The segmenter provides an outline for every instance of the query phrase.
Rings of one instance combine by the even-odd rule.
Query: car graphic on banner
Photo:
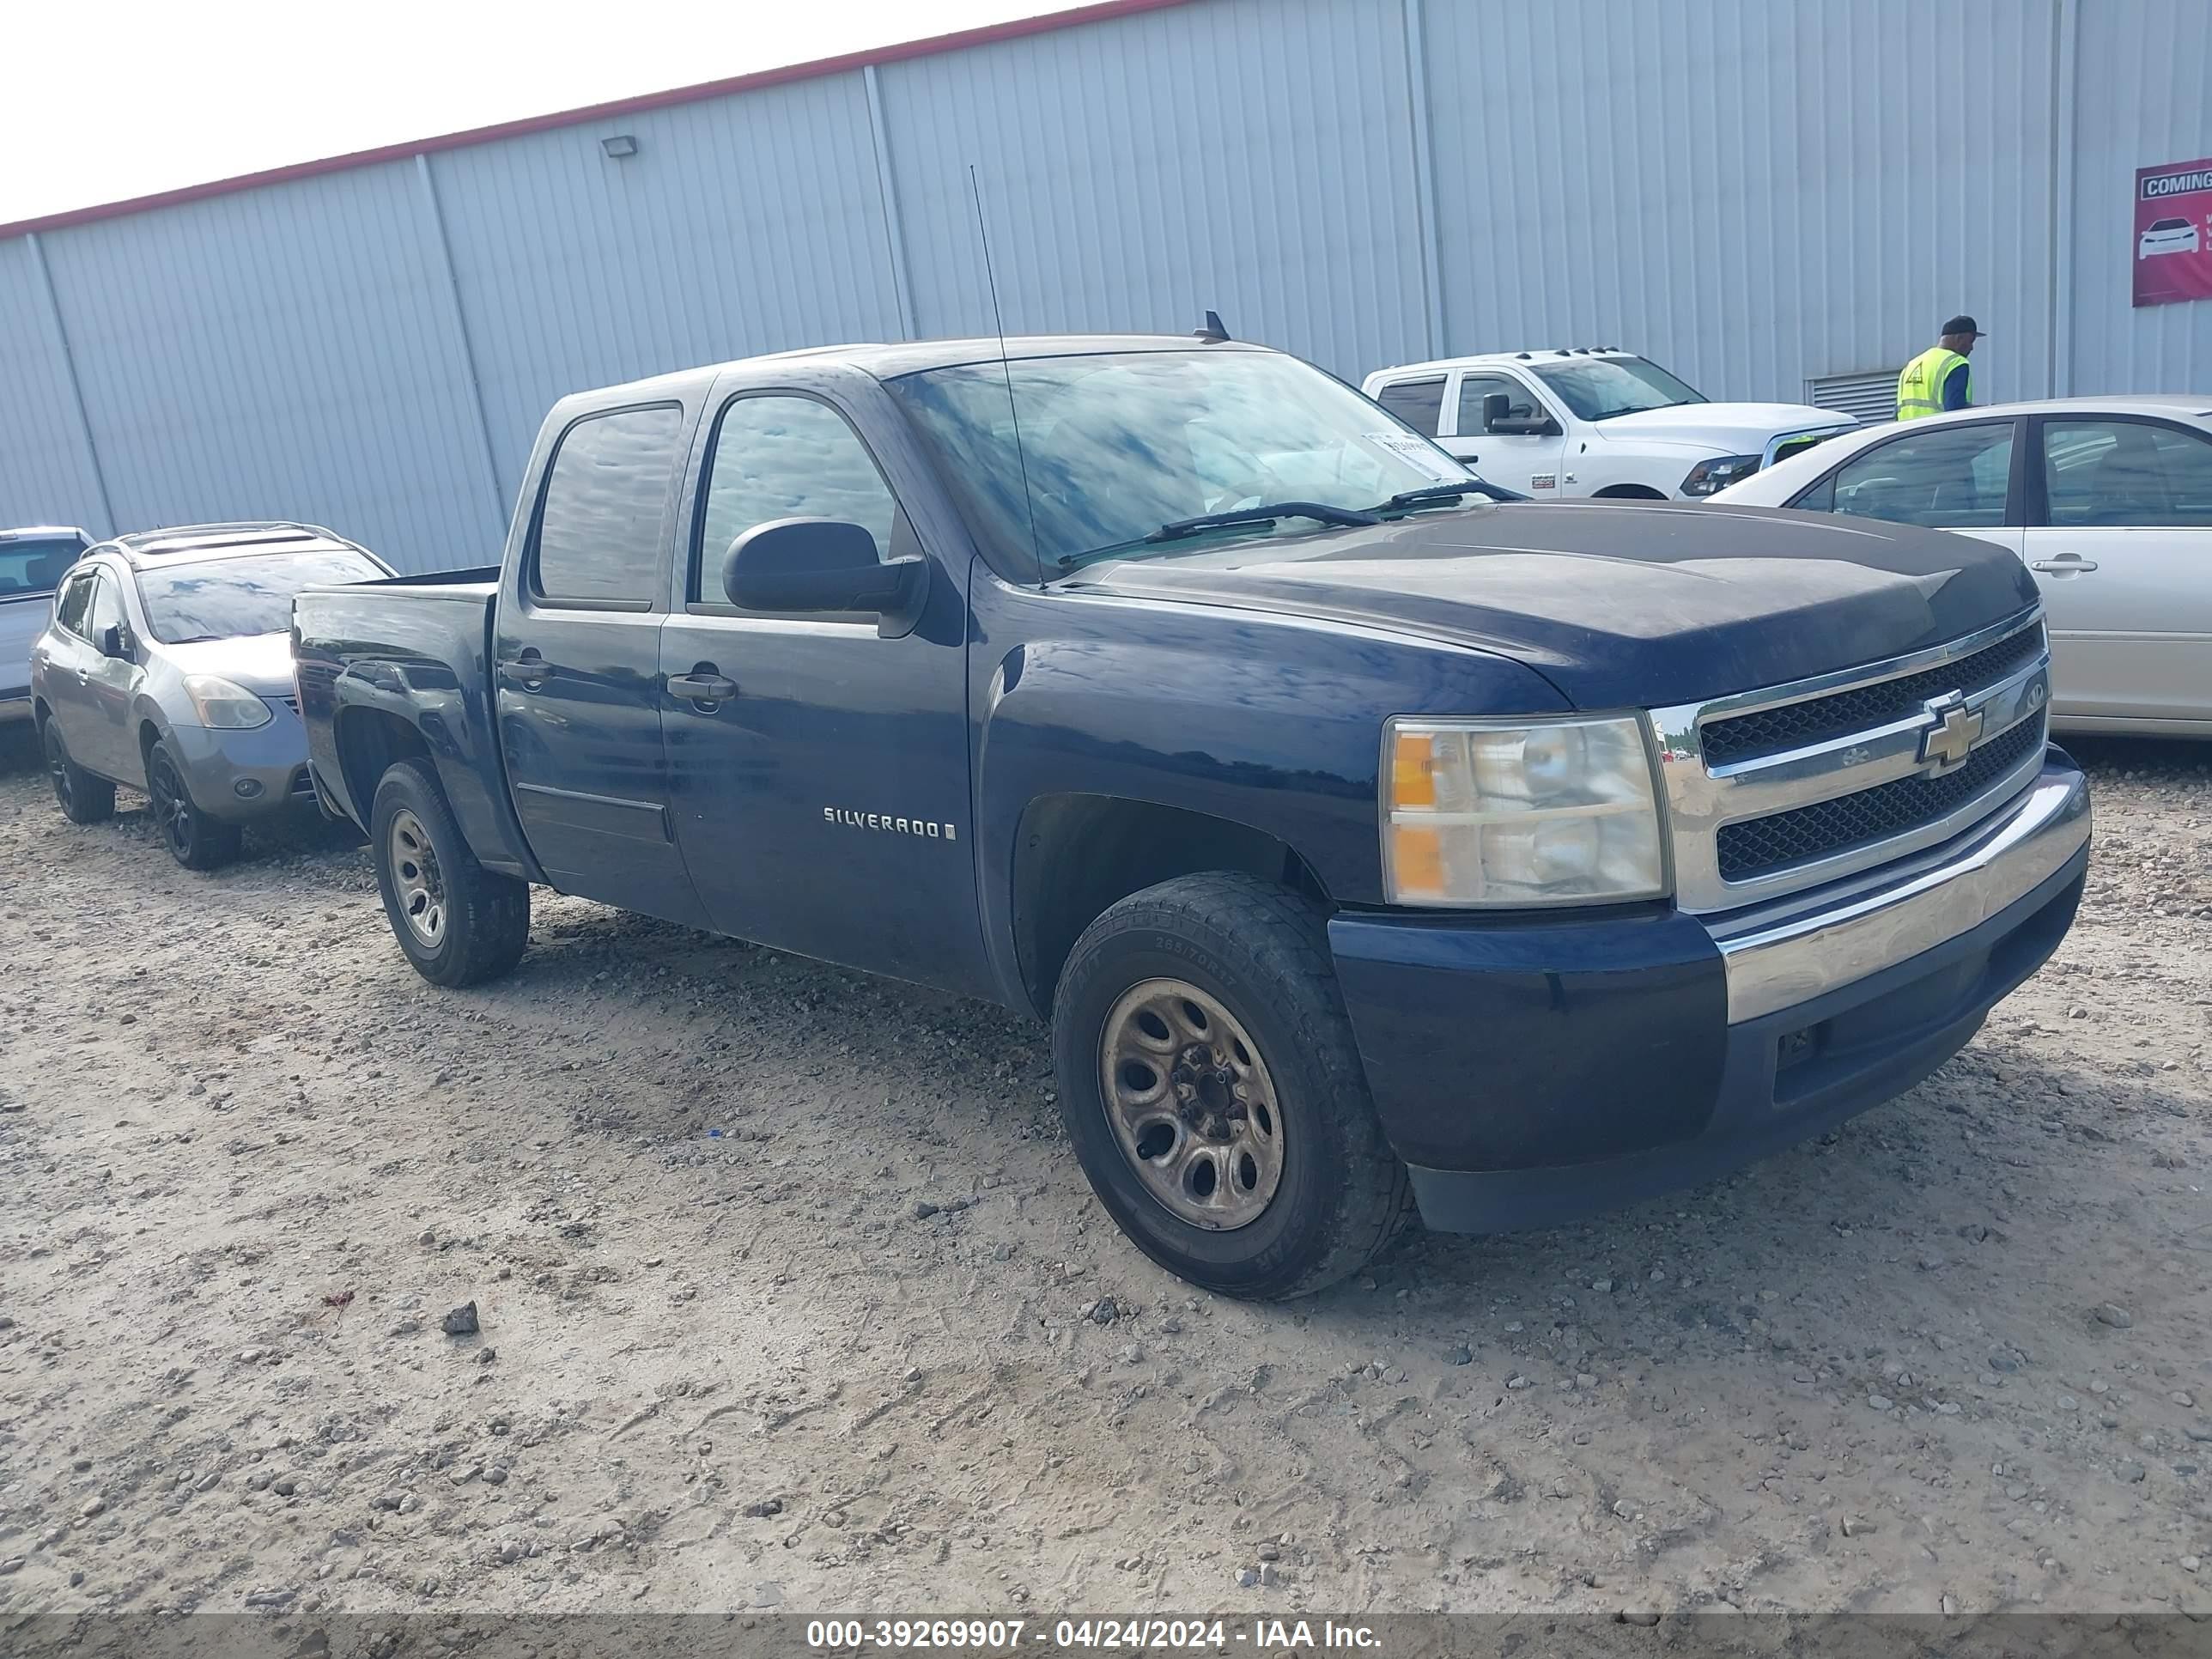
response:
[[[2139,307],[2212,298],[2212,157],[2202,161],[2141,169],[2136,174],[2135,243],[2133,303]]]

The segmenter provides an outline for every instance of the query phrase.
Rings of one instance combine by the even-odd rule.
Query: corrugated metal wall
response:
[[[416,569],[477,562],[494,550],[541,412],[561,392],[689,364],[815,343],[990,330],[967,171],[977,167],[1008,329],[1188,329],[1210,305],[1240,334],[1283,345],[1345,375],[1440,352],[1601,342],[1646,349],[1717,396],[1800,399],[1810,379],[1898,364],[1954,308],[1974,311],[1991,334],[1976,361],[1984,398],[2077,390],[2212,388],[2212,304],[2130,309],[2133,169],[2212,152],[2212,9],[2199,0],[1195,0],[1171,7],[471,145],[0,240],[0,523],[59,519],[108,531],[209,517],[293,515],[333,524]],[[633,134],[637,154],[611,160],[599,140]]]

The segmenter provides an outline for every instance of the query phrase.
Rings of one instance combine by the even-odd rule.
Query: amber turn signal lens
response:
[[[1395,736],[1392,802],[1400,808],[1433,807],[1436,804],[1436,788],[1433,766],[1435,739],[1430,733],[1401,732]]]

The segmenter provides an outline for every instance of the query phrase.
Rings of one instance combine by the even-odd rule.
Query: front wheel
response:
[[[1333,972],[1322,911],[1293,892],[1247,875],[1212,873],[1175,879],[1121,900],[1091,926],[1069,956],[1054,1002],[1054,1044],[1061,1106],[1078,1157],[1101,1201],[1136,1244],[1171,1272],[1207,1289],[1248,1298],[1288,1297],[1319,1289],[1361,1268],[1382,1251],[1408,1212],[1409,1182],[1382,1131]]]
[[[167,743],[156,741],[149,750],[147,760],[148,795],[152,815],[164,843],[178,863],[187,869],[205,872],[235,860],[242,848],[242,833],[237,825],[214,819],[196,805]]]
[[[409,759],[388,769],[374,795],[369,834],[380,896],[393,933],[416,969],[431,982],[450,988],[469,986],[502,975],[513,969],[527,945],[531,902],[526,882],[484,870],[468,847],[429,762]]]
[[[78,767],[70,757],[57,722],[50,714],[40,726],[42,750],[54,797],[65,817],[73,823],[88,825],[112,817],[115,801],[115,785]]]

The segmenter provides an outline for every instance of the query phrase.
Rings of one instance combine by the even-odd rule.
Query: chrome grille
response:
[[[2012,773],[2027,756],[2044,747],[2040,720],[2024,720],[1975,750],[1964,767],[1939,777],[1915,776],[1802,807],[1723,825],[1718,832],[1717,857],[1722,879],[1734,884],[1778,869],[1860,848],[1945,817]]]
[[[2041,629],[2030,627],[1954,664],[1807,701],[1705,723],[1702,732],[1702,750],[1709,766],[1723,765],[1833,738],[1913,715],[1927,700],[1950,691],[1994,684],[2039,658],[2045,649]]]
[[[2038,774],[2047,725],[2049,659],[2040,615],[2033,612],[1942,647],[1811,680],[1651,712],[1671,823],[1676,902],[1695,914],[1727,910],[1834,880],[1948,840],[1997,810]]]

